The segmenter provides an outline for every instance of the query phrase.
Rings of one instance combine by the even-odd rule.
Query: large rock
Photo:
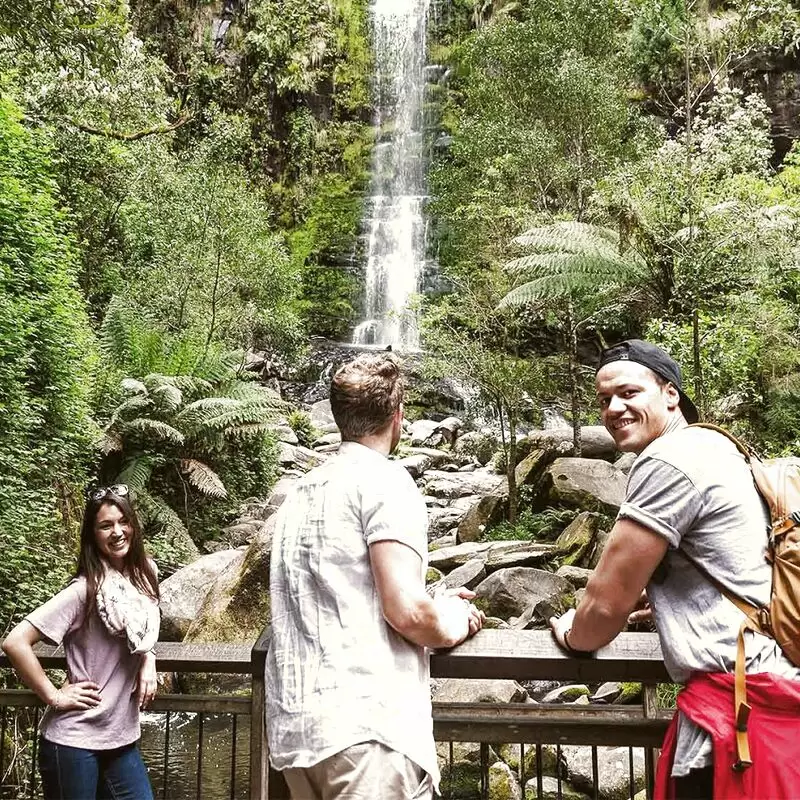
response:
[[[410,437],[412,446],[418,446],[422,445],[432,437],[436,432],[438,423],[432,420],[425,419],[421,419],[411,423]]]
[[[459,542],[476,542],[482,538],[487,528],[492,524],[503,518],[508,501],[508,487],[505,481],[491,493],[477,500],[458,523],[457,538]]]
[[[627,477],[606,461],[580,458],[558,458],[547,470],[550,503],[554,505],[561,504],[604,513],[612,516],[616,515],[625,497]]]
[[[514,567],[499,570],[491,574],[475,588],[476,595],[487,615],[500,617],[506,619],[512,616],[519,616],[543,599],[555,608],[562,607],[562,597],[573,592],[573,586],[566,580],[546,571],[527,567]]]
[[[463,586],[468,589],[472,589],[482,581],[487,576],[484,558],[479,557],[471,560],[446,575],[444,580],[446,588],[458,588]]]
[[[327,456],[317,451],[297,445],[291,445],[284,442],[278,442],[278,460],[282,467],[289,469],[294,468],[299,468],[307,471],[323,463]]]
[[[453,446],[459,433],[463,427],[463,421],[457,417],[451,416],[439,422],[434,432],[441,435],[446,443]]]
[[[424,492],[428,495],[448,499],[454,499],[472,495],[489,495],[504,481],[503,477],[482,468],[471,472],[462,472],[452,473],[434,470],[427,472],[425,476]]]
[[[514,680],[484,679],[445,679],[440,681],[434,697],[435,703],[493,703],[497,704],[516,703],[523,703],[527,698],[527,694],[524,688]]]
[[[338,430],[332,414],[331,407],[329,398],[314,403],[311,407],[309,412],[309,416],[315,428],[322,433],[330,433]]]
[[[265,522],[260,532],[250,545],[241,560],[232,561],[213,583],[194,621],[189,628],[185,638],[186,642],[237,642],[252,643],[270,619],[269,584],[269,571],[272,541],[276,520],[274,516]]]
[[[446,572],[460,566],[477,557],[483,558],[488,568],[496,568],[505,562],[505,553],[513,553],[515,558],[523,559],[529,562],[533,560],[541,563],[552,557],[556,551],[553,545],[537,543],[524,540],[508,540],[506,541],[471,542],[448,547],[442,547],[429,552],[429,564]]]
[[[587,567],[594,570],[598,565],[611,533],[602,529],[597,531],[594,541],[594,545],[586,560]]]
[[[467,512],[465,508],[454,505],[449,505],[442,507],[431,507],[428,511],[429,526],[428,533],[429,539],[434,539],[446,534],[452,529],[457,527]]]
[[[557,575],[566,579],[576,588],[585,588],[589,580],[593,573],[593,570],[571,565],[562,565],[556,572]]]
[[[581,457],[610,460],[616,455],[616,447],[613,439],[604,426],[582,426],[581,431]],[[528,437],[534,447],[543,449],[555,454],[567,455],[573,453],[573,432],[571,427],[555,429],[531,431]]]
[[[161,629],[159,637],[161,641],[182,641],[199,611],[210,589],[218,576],[233,564],[240,565],[245,555],[244,550],[230,549],[203,556],[189,565],[180,569],[160,584]]]
[[[589,800],[590,795],[585,794],[575,788],[565,781],[559,782],[556,777],[548,776],[543,776],[542,781],[542,792],[540,796],[538,793],[538,782],[536,777],[532,778],[525,783],[525,800]]]
[[[577,565],[586,555],[591,553],[599,526],[599,515],[592,512],[582,512],[575,518],[559,536],[555,543],[556,548],[564,555],[564,565]]]
[[[509,766],[502,761],[498,761],[489,767],[488,782],[488,800],[523,800],[522,790],[516,776]]]
[[[482,465],[488,464],[499,445],[498,440],[492,435],[475,431],[470,431],[465,433],[460,437],[456,441],[453,448],[454,452],[463,457],[473,459]]]
[[[634,793],[645,787],[645,762],[642,748],[615,747],[597,747],[598,776],[598,795],[601,800],[625,800],[630,797],[630,785],[629,754],[633,752],[633,773]],[[569,781],[578,790],[593,793],[592,749],[588,747],[572,746],[562,746],[562,754],[566,761]]]

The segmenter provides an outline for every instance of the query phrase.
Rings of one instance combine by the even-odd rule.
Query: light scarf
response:
[[[109,632],[114,636],[126,638],[131,653],[144,653],[152,650],[158,640],[160,617],[157,601],[141,591],[116,569],[106,567],[104,576],[97,590],[96,603],[98,614]]]

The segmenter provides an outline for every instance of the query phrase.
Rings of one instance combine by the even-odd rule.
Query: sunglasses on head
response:
[[[101,500],[110,495],[114,495],[118,497],[126,497],[129,493],[129,487],[125,484],[116,484],[106,487],[99,487],[88,492],[88,496],[90,500],[96,502]]]

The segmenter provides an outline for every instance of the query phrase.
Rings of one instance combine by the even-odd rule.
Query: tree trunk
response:
[[[581,410],[577,356],[577,331],[573,321],[573,313],[572,302],[568,300],[566,312],[566,320],[568,344],[568,363],[572,413],[573,439],[573,453],[574,457],[580,457],[582,452],[581,427]]]
[[[516,464],[517,456],[516,433],[517,421],[514,414],[509,413],[509,437],[507,450],[506,469],[509,495],[508,508],[508,520],[512,525],[517,521],[518,502],[518,490],[516,482]]]
[[[693,382],[695,395],[694,400],[698,410],[701,420],[704,416],[704,391],[702,369],[700,346],[699,313],[696,308],[693,313],[692,327],[693,331],[693,358],[694,378]]]

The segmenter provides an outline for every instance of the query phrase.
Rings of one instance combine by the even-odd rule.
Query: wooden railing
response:
[[[431,655],[431,675],[438,678],[481,678],[593,683],[615,680],[643,683],[645,700],[641,706],[489,704],[434,704],[434,734],[437,741],[570,744],[647,747],[648,783],[652,785],[654,752],[661,742],[671,713],[656,709],[655,685],[670,680],[665,669],[657,636],[650,633],[624,633],[590,658],[575,658],[562,653],[548,631],[485,630],[458,647]],[[288,795],[278,773],[270,771],[264,720],[265,693],[264,668],[270,633],[267,627],[254,645],[159,643],[155,651],[160,672],[250,674],[251,696],[185,695],[163,695],[155,698],[154,711],[194,711],[206,713],[250,714],[250,800],[275,800]],[[39,705],[38,698],[26,691],[0,691],[0,708]],[[45,668],[65,668],[62,649],[37,644],[36,652]],[[0,668],[9,666],[7,660],[0,655]]]

